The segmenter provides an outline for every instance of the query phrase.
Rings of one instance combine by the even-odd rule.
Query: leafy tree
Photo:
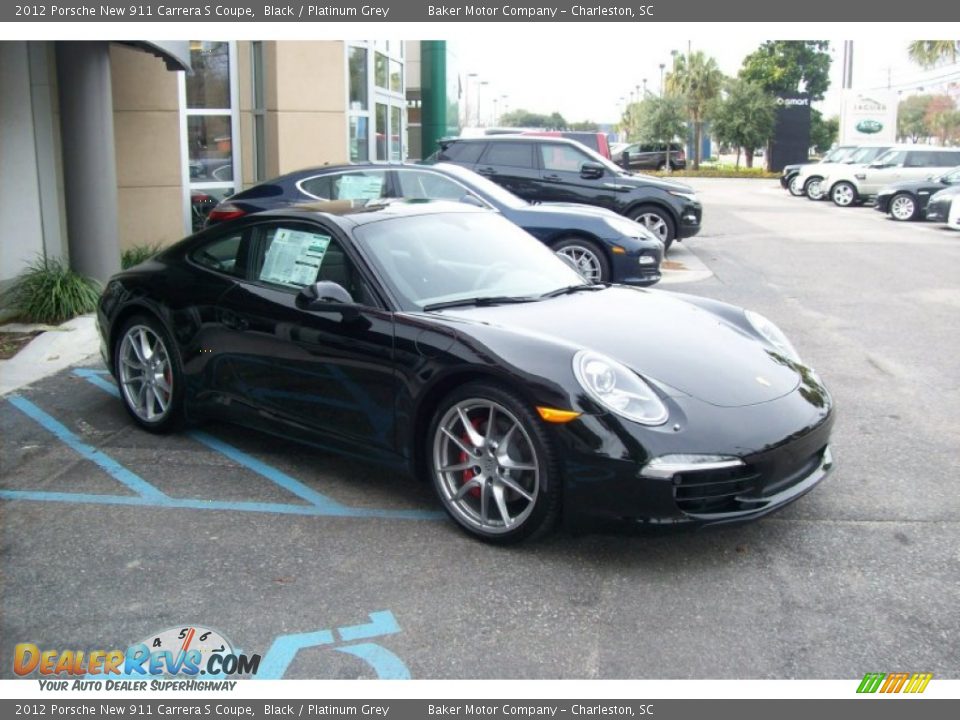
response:
[[[498,123],[506,127],[524,127],[563,130],[567,128],[567,124],[564,118],[559,113],[555,112],[549,115],[535,113],[522,109],[517,109],[503,114],[500,118]]]
[[[679,136],[686,135],[685,107],[681,98],[669,96],[663,97],[649,96],[638,103],[634,103],[628,108],[627,123],[623,125],[627,130],[627,136],[633,141],[648,143],[669,143]]]
[[[941,144],[946,144],[957,128],[956,117],[956,105],[953,99],[948,95],[935,95],[930,98],[925,117],[925,121],[932,134],[936,135],[939,139]]]
[[[568,124],[568,130],[581,131],[598,132],[600,129],[598,124],[592,121],[587,120],[587,121],[572,122]]]
[[[922,138],[929,137],[932,133],[927,122],[927,111],[932,99],[932,95],[912,95],[902,100],[898,106],[897,129],[898,137],[902,140],[908,139],[913,142],[917,142]]]
[[[802,85],[813,101],[822,100],[830,84],[829,75],[831,60],[828,41],[767,41],[745,58],[739,74],[741,78],[760,84],[769,94],[794,93],[799,92]]]
[[[702,131],[705,118],[710,104],[720,91],[724,76],[713,58],[706,57],[702,51],[696,51],[686,55],[679,55],[675,59],[672,71],[666,75],[665,83],[668,94],[682,97],[694,131],[693,166],[695,170],[699,169]]]
[[[908,53],[911,60],[925,68],[929,68],[942,63],[956,63],[960,57],[960,41],[953,40],[930,41],[912,41],[908,47]]]
[[[811,124],[810,135],[811,145],[817,153],[824,153],[831,148],[836,141],[839,134],[839,120],[838,116],[833,116],[824,120],[822,113],[819,110],[811,109]]]
[[[760,85],[741,79],[731,79],[727,81],[724,94],[714,99],[709,108],[709,115],[712,131],[718,141],[737,147],[737,164],[739,168],[740,152],[741,147],[745,151],[747,168],[753,167],[753,158],[755,149],[764,145],[772,137],[776,116],[776,104],[774,98],[765,92]]]

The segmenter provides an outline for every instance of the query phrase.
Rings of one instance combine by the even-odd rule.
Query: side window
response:
[[[447,145],[447,148],[440,151],[437,158],[440,162],[446,160],[459,163],[470,164],[476,163],[486,146],[486,143],[480,142],[458,142]]]
[[[379,199],[384,197],[386,172],[378,170],[370,170],[328,174],[305,179],[299,182],[299,186],[303,192],[317,199],[330,200],[362,200]]]
[[[492,142],[483,156],[482,164],[494,165],[534,169],[533,154],[533,144],[522,142],[513,143],[497,142]]]
[[[907,152],[905,151],[901,151],[895,152],[883,156],[884,164],[889,167],[896,166],[902,166],[906,160]]]
[[[936,165],[943,167],[951,167],[960,165],[960,152],[952,151],[940,151],[936,153],[937,157]]]
[[[356,302],[372,304],[371,297],[354,265],[338,241],[320,227],[275,225],[259,227],[258,258],[256,278],[261,282],[298,292],[302,287],[321,281],[333,281],[345,288]]]
[[[908,167],[930,167],[935,166],[936,162],[935,153],[930,151],[909,151],[903,166]]]
[[[589,157],[574,147],[566,145],[544,143],[540,148],[543,165],[544,169],[549,171],[570,172],[579,172],[583,163],[591,161]]]
[[[421,198],[459,201],[468,193],[467,189],[455,182],[436,173],[423,171],[407,170],[397,170],[397,176],[399,181],[401,196],[405,198],[421,199]]]
[[[215,271],[241,278],[246,277],[246,270],[248,251],[248,240],[246,231],[242,231],[222,236],[207,242],[192,251],[190,255],[191,260],[199,265]]]

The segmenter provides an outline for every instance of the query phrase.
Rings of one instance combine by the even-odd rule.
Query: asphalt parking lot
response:
[[[534,544],[503,550],[470,540],[443,517],[429,487],[358,462],[230,426],[209,425],[160,438],[135,429],[96,361],[62,373],[0,401],[0,677],[12,677],[13,646],[24,641],[51,648],[121,648],[168,627],[193,624],[217,629],[246,652],[265,654],[282,645],[288,661],[270,664],[275,676],[290,678],[861,678],[865,672],[919,671],[960,678],[960,249],[960,233],[892,221],[867,208],[844,209],[791,197],[773,181],[698,180],[706,229],[682,245],[713,272],[710,278],[664,288],[701,294],[754,308],[777,322],[826,381],[839,408],[833,447],[838,470],[821,486],[782,512],[752,525],[690,534],[634,537],[610,533],[574,537],[561,533]]]

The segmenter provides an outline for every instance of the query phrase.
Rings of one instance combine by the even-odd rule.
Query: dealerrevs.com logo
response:
[[[202,690],[233,689],[235,682],[222,680],[227,677],[254,676],[262,659],[259,654],[247,655],[235,650],[233,644],[217,631],[198,626],[168,628],[124,649],[84,650],[41,649],[36,643],[20,643],[15,646],[13,669],[17,677],[25,677],[38,673],[42,689],[55,690],[147,690],[163,690]]]

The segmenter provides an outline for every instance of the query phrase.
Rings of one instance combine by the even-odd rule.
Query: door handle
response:
[[[552,174],[550,175],[546,175],[542,176],[542,180],[553,182],[559,182],[563,179],[558,175]]]
[[[491,167],[484,167],[486,168],[481,168],[477,170],[478,173],[484,175],[496,175],[497,173],[495,169]]]

